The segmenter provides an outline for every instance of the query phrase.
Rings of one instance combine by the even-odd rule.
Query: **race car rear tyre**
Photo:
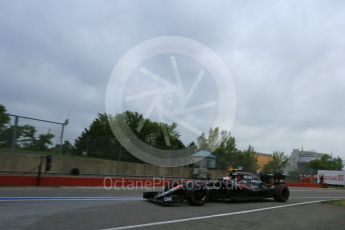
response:
[[[287,186],[282,184],[278,185],[277,185],[274,190],[273,195],[274,200],[280,202],[286,202],[289,198],[289,190]]]
[[[190,204],[197,206],[201,206],[202,205],[207,201],[209,196],[209,192],[207,188],[205,187],[198,187],[200,188],[195,188],[188,190],[186,194],[186,198]]]

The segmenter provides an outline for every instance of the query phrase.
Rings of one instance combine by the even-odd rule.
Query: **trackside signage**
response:
[[[318,183],[320,183],[320,179],[322,175],[323,177],[323,182],[327,184],[336,185],[345,185],[345,171],[341,171],[323,170],[318,170]]]

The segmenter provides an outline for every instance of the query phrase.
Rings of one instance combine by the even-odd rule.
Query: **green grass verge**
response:
[[[324,204],[328,204],[333,205],[341,206],[345,207],[345,200],[332,200],[323,202]]]

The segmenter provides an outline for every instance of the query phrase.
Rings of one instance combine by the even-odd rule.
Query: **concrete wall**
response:
[[[144,177],[168,177],[191,178],[193,169],[186,167],[177,167],[171,168],[154,166],[149,164],[132,163],[98,159],[80,158],[70,158],[56,157],[54,156],[50,173],[57,173],[68,174],[72,168],[79,168],[81,174],[111,175]],[[37,172],[36,166],[37,167],[40,161],[40,156],[36,155],[15,153],[0,153],[0,171],[19,172]],[[215,170],[209,170],[213,178],[221,178],[227,172]]]

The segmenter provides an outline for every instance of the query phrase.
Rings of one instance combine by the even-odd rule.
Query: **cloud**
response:
[[[4,1],[0,3],[0,98],[11,113],[62,121],[68,116],[71,122],[67,129],[71,138],[77,136],[83,128],[88,126],[98,112],[104,112],[104,96],[107,82],[113,67],[126,51],[139,43],[156,36],[171,35],[185,36],[200,41],[216,52],[230,68],[236,84],[238,104],[236,117],[232,132],[236,136],[239,147],[244,148],[251,143],[260,152],[284,151],[288,153],[294,148],[304,145],[304,149],[314,149],[321,152],[332,152],[345,158],[344,146],[345,106],[341,99],[345,97],[345,68],[343,64],[345,57],[345,31],[345,9],[343,1],[264,1],[247,3],[242,1],[147,1],[101,1],[86,3],[79,1]]]

